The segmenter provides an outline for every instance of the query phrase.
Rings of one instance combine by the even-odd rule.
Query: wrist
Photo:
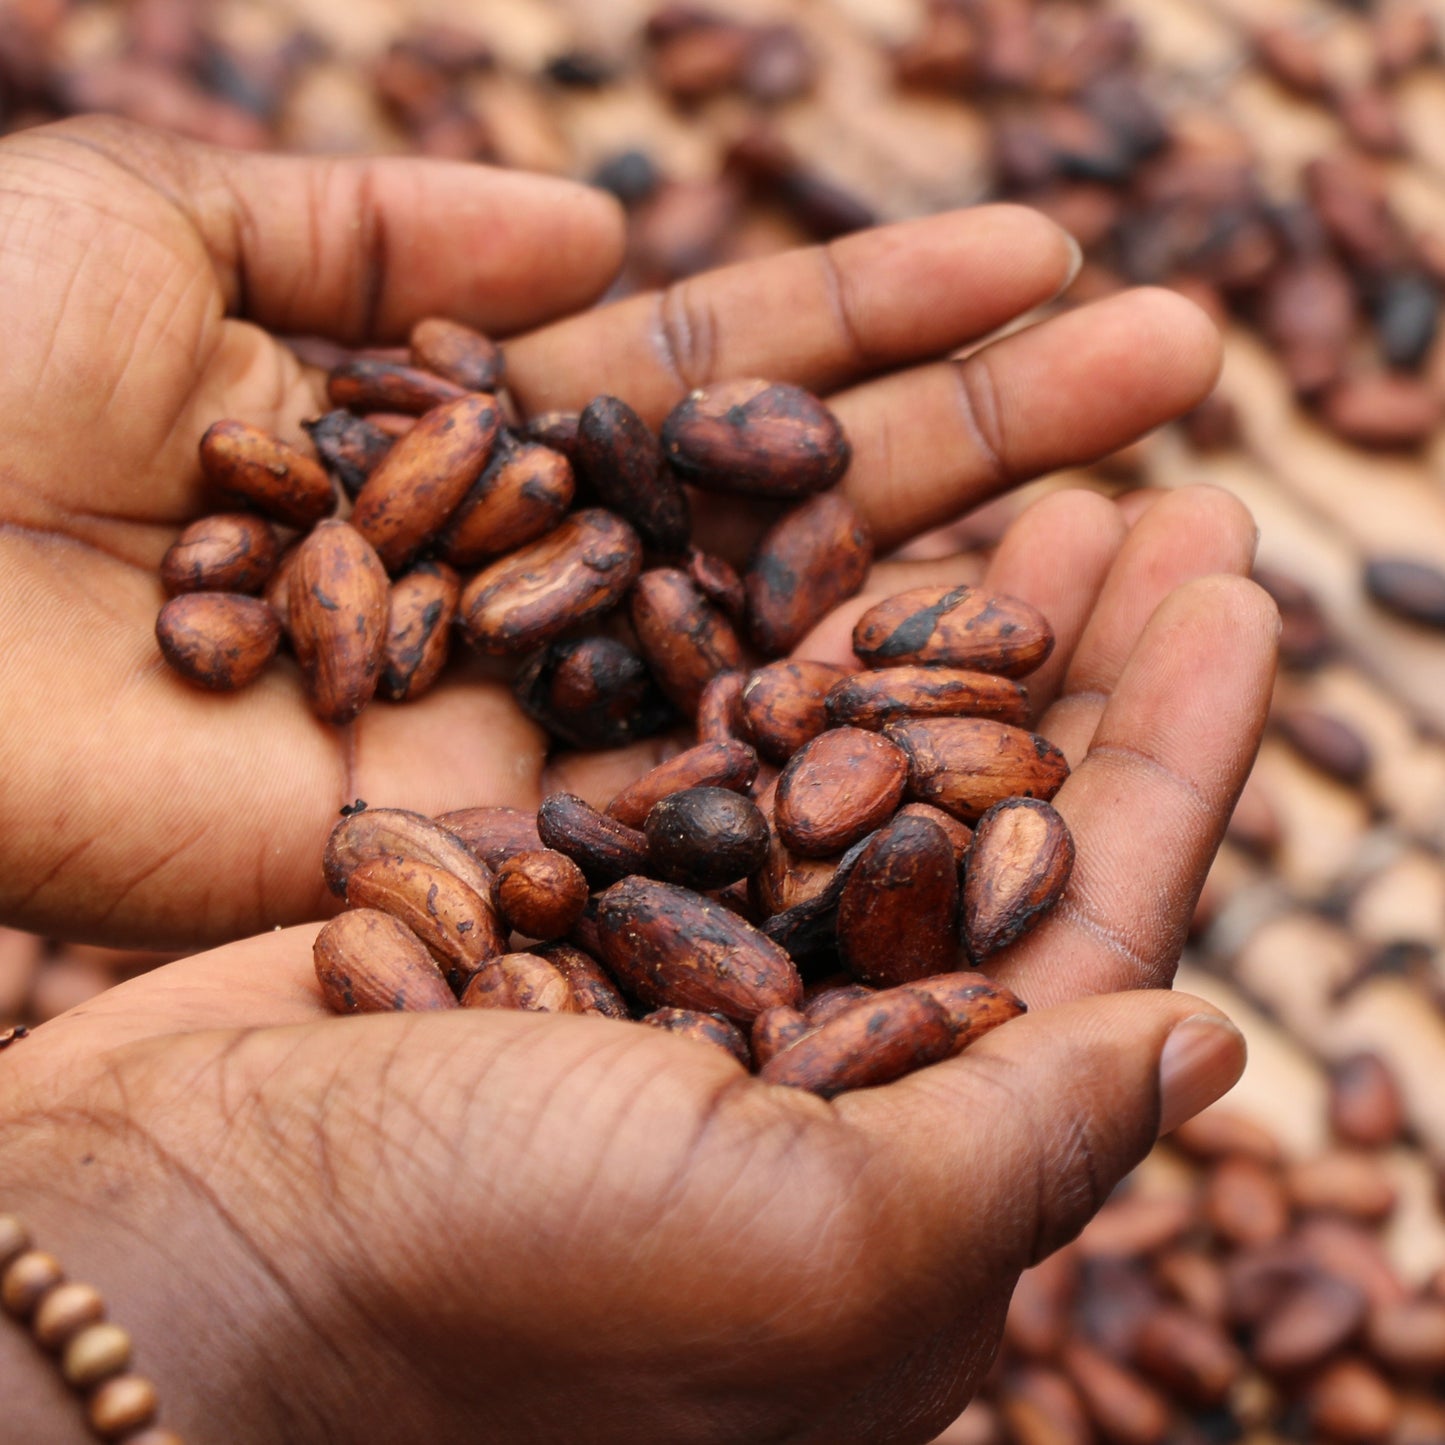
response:
[[[272,1276],[204,1183],[125,1117],[84,1106],[15,1109],[7,1099],[0,1107],[0,1210],[22,1218],[36,1247],[56,1257],[68,1279],[94,1285],[105,1301],[107,1319],[127,1332],[132,1344],[129,1370],[155,1384],[159,1422],[193,1443],[221,1437],[233,1442],[320,1439],[310,1407],[318,1396],[306,1362],[315,1356],[315,1337],[309,1322],[300,1317],[280,1275]],[[16,1438],[97,1445],[86,1421],[86,1400],[63,1380],[60,1357],[39,1347],[26,1323],[0,1313],[0,1378],[18,1383],[7,1403],[7,1430],[13,1424]]]

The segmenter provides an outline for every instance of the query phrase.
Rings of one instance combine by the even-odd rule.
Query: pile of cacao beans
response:
[[[1024,1275],[1010,1308],[1001,1355],[985,1388],[938,1445],[1041,1445],[1044,1441],[1083,1445],[1096,1440],[1179,1445],[1218,1441],[1314,1440],[1433,1445],[1445,1436],[1445,1269],[1414,1282],[1391,1262],[1389,1234],[1413,1205],[1399,1169],[1405,1111],[1397,1080],[1380,1055],[1346,1054],[1331,1071],[1325,1097],[1330,1139],[1312,1158],[1296,1159],[1273,1132],[1222,1104],[1175,1131],[1075,1242]]]
[[[200,442],[201,469],[221,496],[257,510],[210,516],[185,530],[161,563],[170,592],[155,629],[166,661],[196,685],[225,691],[251,683],[287,636],[318,717],[350,723],[378,690],[401,702],[422,695],[442,673],[452,621],[481,654],[518,660],[516,699],[559,743],[610,747],[684,719],[699,741],[623,789],[602,813],[567,793],[548,796],[532,819],[485,807],[435,821],[392,809],[352,809],[333,832],[326,858],[327,882],[351,906],[316,941],[317,974],[340,1012],[466,1006],[627,1015],[724,1045],[767,1077],[832,1095],[950,1056],[1024,1005],[958,964],[984,960],[1037,924],[1068,883],[1073,839],[1050,802],[1069,772],[1061,752],[1029,730],[1025,676],[1054,646],[1048,621],[1024,601],[960,586],[923,587],[876,603],[857,620],[851,641],[859,669],[804,659],[747,667],[747,654],[784,654],[864,582],[873,555],[866,525],[834,485],[851,455],[837,418],[801,387],[758,380],[723,382],[690,393],[654,435],[624,401],[601,395],[580,412],[503,427],[501,351],[481,334],[435,317],[414,328],[408,363],[359,358],[337,364],[327,384],[338,409],[307,424],[321,462],[239,421],[213,424]],[[692,546],[687,480],[692,488],[792,504],[759,539],[743,574]],[[281,553],[269,522],[310,529]],[[337,484],[351,496],[349,516],[336,518]],[[804,972],[822,988],[804,1013]],[[570,512],[579,482],[594,505]],[[513,935],[553,951],[511,948]]]
[[[1228,1107],[1272,1135],[1273,1146],[1163,1143],[1066,1258],[1042,1343],[1021,1332],[1035,1277],[1026,1274],[998,1368],[947,1444],[1103,1440],[1361,1441],[1439,1445],[1440,1367],[1381,1346],[1375,1310],[1441,1298],[1445,1216],[1432,1191],[1445,1157],[1438,1065],[1445,1033],[1445,679],[1436,631],[1445,621],[1445,559],[1434,470],[1443,344],[1435,324],[1445,222],[1437,182],[1441,71],[1438,15],[1417,0],[1296,7],[1040,0],[1031,3],[758,5],[705,26],[668,20],[638,35],[635,10],[602,0],[495,7],[472,29],[407,18],[411,7],[280,7],[261,0],[13,0],[0,27],[0,125],[8,130],[80,110],[105,108],[221,143],[319,152],[412,150],[597,178],[628,204],[632,238],[623,289],[655,284],[866,224],[1007,195],[1044,208],[1083,242],[1087,260],[1070,298],[1088,301],[1141,279],[1182,289],[1227,328],[1221,392],[1186,421],[1067,481],[1108,490],[1209,480],[1242,496],[1261,523],[1261,577],[1285,611],[1285,667],[1269,734],[1201,903],[1180,986],[1220,1003],[1245,1027],[1252,1063]],[[1212,1274],[1255,1252],[1217,1232],[1203,1205],[1225,1158],[1262,1156],[1259,1161],[1290,1195],[1288,1232],[1272,1249],[1367,1292],[1368,1320],[1297,1371],[1264,1371],[1252,1357],[1257,1323],[1210,1303]],[[1363,1143],[1326,1123],[1331,1076],[1363,1048],[1389,1067],[1405,1122],[1368,1160],[1397,1198],[1377,1224],[1350,1203],[1296,1194],[1298,1171]],[[146,962],[0,934],[0,1023],[33,1024]],[[1148,1354],[1160,1293],[1165,1308],[1184,1305],[1233,1348],[1225,1400],[1208,1405]],[[1106,1403],[1120,1371],[1153,1394],[1131,1417]],[[1008,517],[999,509],[958,544],[985,548]],[[1165,1193],[1170,1223],[1162,1237],[1146,1218]]]

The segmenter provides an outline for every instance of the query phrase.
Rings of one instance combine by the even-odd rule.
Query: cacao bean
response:
[[[702,786],[683,789],[659,800],[648,813],[643,829],[648,845],[649,872],[665,880],[701,891],[720,887],[753,873],[766,860],[770,833],[765,819],[755,804],[735,791],[718,787]]]
[[[857,983],[846,983],[825,987],[807,997],[803,1009],[804,1016],[810,1027],[820,1026],[855,1003],[874,995],[877,991],[869,986]]]
[[[1204,1209],[1207,1220],[1217,1236],[1229,1243],[1245,1247],[1266,1245],[1281,1239],[1287,1234],[1290,1222],[1289,1200],[1278,1172],[1246,1155],[1222,1160],[1210,1176],[1204,1198]]]
[[[986,717],[1017,726],[1026,726],[1030,716],[1026,689],[1012,680],[985,673],[937,666],[903,666],[853,674],[836,683],[826,695],[825,704],[828,725],[881,730],[889,723],[905,717],[951,716]]]
[[[600,964],[591,955],[569,943],[556,942],[538,946],[536,953],[557,968],[569,982],[582,1012],[620,1020],[630,1020],[631,1014],[626,1002]]]
[[[951,1057],[993,1028],[1024,1011],[1016,997],[977,974],[951,974],[875,993],[839,1012],[769,1061],[759,1072],[763,1081],[807,1089],[828,1098],[849,1089],[884,1084],[924,1066]]]
[[[380,911],[400,921],[417,937],[440,967],[449,985],[458,992],[483,962],[506,952],[506,941],[490,898],[480,895],[449,870],[415,858],[383,856],[359,864],[347,879],[345,896],[349,906]]]
[[[425,694],[435,682],[447,660],[451,625],[456,611],[460,583],[455,572],[443,563],[427,561],[418,564],[391,585],[387,627],[378,690],[382,696],[397,701],[410,701]]]
[[[750,896],[756,909],[763,918],[782,913],[823,893],[832,881],[841,855],[824,859],[803,858],[793,853],[773,831],[766,861],[750,882]]]
[[[632,623],[640,646],[665,694],[690,718],[696,714],[704,688],[716,674],[741,667],[742,645],[725,615],[705,598],[680,569],[660,568],[643,572],[634,586],[630,606]]]
[[[508,926],[531,938],[551,940],[567,933],[579,918],[588,898],[589,891],[587,881],[580,868],[567,855],[552,849],[516,853],[498,867],[495,884],[495,895],[498,907]]]
[[[663,463],[658,441],[632,408],[618,398],[604,395],[593,399],[581,413],[577,433],[577,461],[596,497],[630,522],[648,548],[666,555],[679,554],[686,548],[691,525],[690,510],[684,491]]]
[[[553,641],[525,660],[512,685],[521,708],[553,737],[584,750],[614,748],[658,733],[676,721],[676,715],[641,657],[626,645],[607,636]]]
[[[369,421],[344,409],[337,409],[301,423],[326,468],[340,484],[348,497],[356,498],[372,472],[391,450],[393,439]]]
[[[222,420],[209,427],[200,441],[200,463],[204,475],[221,496],[253,506],[274,520],[289,526],[304,528],[332,514],[337,501],[333,483],[319,463],[261,429],[239,421]]]
[[[777,656],[790,652],[825,614],[860,590],[872,564],[873,546],[869,529],[854,507],[838,492],[817,495],[784,515],[763,534],[750,559],[744,576],[749,636],[766,655]]]
[[[644,1024],[722,1050],[727,1053],[746,1069],[751,1065],[747,1039],[737,1025],[714,1014],[683,1008],[665,1007],[646,1014],[640,1021]]]
[[[528,420],[523,430],[526,438],[562,454],[575,467],[577,460],[577,444],[580,413],[565,411],[552,411],[538,414]]]
[[[371,545],[348,523],[335,520],[321,522],[300,544],[291,572],[288,600],[289,631],[313,710],[322,720],[338,726],[352,721],[372,698],[379,680],[387,634],[390,589],[385,570]]]
[[[1340,1214],[1367,1223],[1380,1223],[1392,1214],[1397,1202],[1397,1192],[1386,1170],[1370,1154],[1341,1150],[1331,1150],[1293,1164],[1286,1170],[1284,1182],[1289,1201],[1297,1210]]]
[[[633,874],[647,872],[648,847],[646,835],[594,809],[582,799],[570,794],[555,793],[546,798],[537,813],[537,831],[544,846],[565,854],[575,862],[593,885],[602,886]],[[611,965],[612,959],[604,954],[605,961]]]
[[[613,885],[597,900],[597,941],[602,960],[628,991],[650,1007],[674,1006],[718,1013],[746,1025],[763,1009],[780,1004],[796,1005],[801,999],[802,983],[789,957],[760,932],[722,906],[686,889],[644,878],[629,877]]]
[[[1326,1274],[1310,1274],[1290,1288],[1267,1310],[1252,1334],[1251,1358],[1268,1373],[1293,1373],[1319,1364],[1356,1333],[1366,1317],[1366,1301],[1358,1289],[1344,1281]]]
[[[837,938],[842,961],[853,974],[869,983],[890,986],[954,969],[957,954],[958,874],[951,843],[942,829],[928,819],[898,816],[877,831],[864,847],[842,890],[838,905]]]
[[[500,348],[486,336],[470,328],[445,318],[433,317],[418,321],[412,328],[409,338],[410,358],[413,366],[433,373],[470,392],[494,393],[503,381],[504,361]]]
[[[858,1002],[773,1056],[758,1072],[764,1082],[804,1089],[826,1098],[853,1089],[882,1085],[952,1055],[954,1037],[941,1008],[929,998],[896,988]]]
[[[986,719],[944,718],[911,720],[887,725],[882,736],[898,745],[908,756],[908,788],[911,798],[934,805],[967,823],[976,823],[989,808],[1009,798],[1052,798],[1068,776],[1068,764],[1056,746],[1036,734]]]
[[[615,796],[606,809],[609,815],[632,828],[641,828],[654,807],[665,798],[687,789],[707,787],[727,789],[744,794],[757,773],[757,757],[752,748],[742,742],[730,741],[700,744],[657,765]]]
[[[840,728],[819,735],[796,753],[779,776],[774,816],[781,841],[801,855],[814,857],[830,855],[848,847],[885,821],[901,801],[909,773],[908,756],[888,738],[858,729]]]
[[[261,590],[275,569],[280,550],[274,530],[264,518],[248,513],[228,513],[205,517],[184,529],[162,558],[160,569],[162,583],[168,597],[201,590],[254,595]]]
[[[519,853],[541,849],[543,845],[537,830],[535,813],[504,806],[485,806],[462,809],[438,815],[436,823],[463,843],[466,849],[494,872],[509,858]]]
[[[755,380],[719,382],[692,392],[666,418],[661,429],[662,449],[669,462],[687,481],[708,490],[790,499],[822,491],[843,476],[851,457],[848,442],[835,416],[815,397],[795,385]]]
[[[809,660],[777,661],[753,671],[746,680],[741,699],[743,723],[761,755],[773,762],[783,764],[806,743],[832,725],[824,701],[834,685],[847,677],[847,670],[835,664]]]
[[[1154,1379],[1192,1404],[1208,1406],[1221,1403],[1244,1370],[1244,1359],[1229,1338],[1217,1328],[1175,1306],[1162,1306],[1153,1311],[1138,1333],[1134,1346],[1134,1363]]]
[[[742,715],[741,698],[746,676],[741,670],[727,670],[714,675],[705,685],[699,698],[695,725],[699,743],[724,744],[734,740],[746,743],[750,740]]]
[[[1077,1390],[1087,1413],[1107,1440],[1124,1445],[1160,1445],[1170,1437],[1171,1413],[1167,1403],[1160,1393],[1097,1349],[1082,1340],[1071,1340],[1062,1351],[1061,1363]]]
[[[350,909],[327,922],[318,933],[313,947],[316,975],[326,1003],[337,1013],[435,1010],[456,1007],[457,1002],[440,969],[421,941],[403,924],[389,915],[372,909]]]
[[[894,817],[914,817],[925,818],[937,824],[949,838],[957,865],[962,868],[973,837],[973,830],[949,814],[928,804],[915,802],[906,804],[898,810]]]
[[[1399,1088],[1387,1064],[1376,1054],[1358,1053],[1342,1059],[1330,1069],[1329,1119],[1332,1129],[1343,1142],[1366,1148],[1383,1147],[1396,1142],[1404,1126],[1404,1107]]]
[[[516,443],[503,435],[498,441],[487,464],[452,515],[437,540],[438,550],[447,561],[460,568],[479,566],[488,558],[540,540],[560,524],[575,496],[575,480],[571,464],[561,452],[532,442]]]
[[[734,567],[723,558],[701,551],[694,547],[688,553],[687,576],[707,600],[720,609],[734,625],[743,625],[746,607],[746,595],[742,579]]]
[[[188,681],[210,690],[229,691],[244,687],[256,679],[279,648],[281,629],[279,618],[264,601],[253,597],[219,592],[193,592],[174,597],[163,606],[156,620],[156,638],[165,661]]]
[[[1381,557],[1369,561],[1364,572],[1364,587],[1373,601],[1398,616],[1434,627],[1445,627],[1445,571],[1425,561],[1402,557]]]
[[[444,378],[405,364],[368,358],[352,358],[334,367],[328,375],[327,390],[332,405],[360,413],[389,412],[418,416],[437,406],[459,399],[467,394],[466,389]]]
[[[371,543],[389,571],[399,571],[440,531],[482,472],[496,440],[500,419],[495,399],[487,394],[466,395],[428,411],[375,468],[356,500],[350,518],[351,525]]]
[[[753,1021],[750,1038],[753,1066],[759,1070],[773,1057],[804,1036],[810,1028],[807,1018],[797,1009],[787,1005],[779,1005],[760,1012]]]
[[[1353,1442],[1373,1442],[1387,1439],[1397,1419],[1398,1405],[1391,1387],[1371,1365],[1357,1358],[1344,1358],[1325,1366],[1304,1391],[1301,1403],[1310,1428],[1320,1437]]]
[[[1052,630],[1038,609],[1019,599],[966,586],[917,588],[892,596],[870,608],[856,623],[853,634],[853,650],[868,668],[931,665],[1018,677],[1036,669],[1051,653],[1054,641]]]
[[[536,1012],[578,1013],[582,1010],[568,980],[555,965],[539,955],[524,952],[504,954],[487,962],[472,977],[460,999],[461,1006],[472,1008],[497,1008]]]
[[[1050,804],[1033,798],[1010,798],[991,807],[977,822],[964,867],[963,938],[971,957],[977,962],[1006,947],[1037,926],[1062,895],[1072,871],[1075,844],[1064,820]]]
[[[460,601],[459,618],[470,643],[487,655],[520,655],[542,645],[569,628],[594,620],[618,605],[641,571],[641,544],[632,529],[619,518],[598,508],[573,514],[547,536],[486,567],[467,584]]]
[[[455,834],[437,822],[418,813],[400,809],[370,808],[344,816],[331,832],[323,854],[323,871],[328,887],[336,896],[345,898],[350,877],[358,866],[373,859],[391,857],[428,863],[455,875],[480,898],[491,899],[494,879],[490,869]]]

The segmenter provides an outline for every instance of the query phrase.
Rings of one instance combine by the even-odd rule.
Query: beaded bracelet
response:
[[[41,1348],[60,1355],[59,1365],[66,1382],[85,1397],[88,1425],[101,1440],[128,1445],[184,1445],[180,1435],[155,1423],[157,1396],[152,1382],[128,1371],[132,1343],[126,1331],[105,1320],[105,1304],[99,1292],[88,1284],[66,1281],[60,1264],[51,1254],[32,1248],[28,1229],[17,1216],[0,1213],[0,1304],[15,1319],[28,1323],[32,1337]]]

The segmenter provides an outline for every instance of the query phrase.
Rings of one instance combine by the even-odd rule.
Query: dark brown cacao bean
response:
[[[274,530],[264,518],[251,513],[223,513],[203,518],[186,527],[164,555],[160,569],[161,581],[169,597],[202,590],[254,595],[261,590],[275,569],[280,550]]]
[[[554,737],[581,749],[611,749],[660,732],[676,720],[676,712],[664,696],[642,658],[623,643],[607,636],[557,640],[538,651],[523,664],[514,680],[514,692],[524,711]]]
[[[781,1004],[798,1005],[802,991],[801,981],[788,955],[738,915],[690,890],[634,876],[613,885],[597,900],[597,941],[603,961],[629,992],[651,1007],[674,1006],[718,1013],[746,1025],[763,1009]]]
[[[378,692],[383,696],[396,701],[409,701],[425,694],[435,682],[447,660],[451,626],[456,610],[460,584],[455,572],[444,564],[425,560],[397,580],[391,586],[388,620]]]
[[[460,568],[476,567],[489,558],[543,538],[561,522],[576,493],[572,465],[562,453],[533,442],[517,443],[502,435],[483,471],[464,497],[437,539],[437,549],[446,560]]]
[[[1028,696],[1024,687],[1012,680],[985,673],[944,667],[904,666],[852,674],[834,685],[826,696],[827,721],[830,726],[852,726],[878,730],[906,716],[969,716],[986,717],[1023,727],[1029,722]]]
[[[813,626],[833,608],[860,590],[872,564],[873,544],[868,527],[854,507],[838,492],[827,492],[813,498],[784,515],[760,538],[743,577],[747,595],[749,636],[769,657],[789,653]]]
[[[156,621],[156,635],[162,654],[173,669],[194,684],[211,690],[226,691],[238,689],[255,680],[276,652],[281,638],[281,622],[264,600],[248,596],[217,592],[194,592],[174,597],[163,606]]]
[[[463,591],[458,614],[467,637],[478,650],[489,655],[520,655],[539,647],[567,629],[591,621],[614,608],[628,592],[640,571],[642,552],[636,533],[621,519],[599,508],[575,513],[544,538],[497,561],[477,574]]]
[[[886,737],[859,729],[841,728],[822,733],[793,756],[779,777],[775,805],[775,822],[781,841],[798,853],[812,858],[838,853],[882,824],[901,802],[909,773],[908,756]]]
[[[725,615],[702,595],[682,571],[672,568],[657,568],[641,573],[632,592],[631,617],[638,644],[667,696],[690,718],[696,714],[704,687],[719,672],[738,669],[742,662],[742,645]]]
[[[849,675],[840,665],[811,660],[778,661],[753,671],[746,680],[741,699],[743,722],[761,755],[776,763],[786,763],[801,747],[831,726],[824,700],[832,688]]]
[[[368,358],[354,358],[338,364],[328,375],[328,396],[333,405],[361,413],[398,413],[415,416],[465,395],[467,389],[436,375],[405,364]]]
[[[925,818],[899,816],[877,831],[865,846],[843,888],[839,902],[837,932],[840,955],[852,974],[872,984],[891,986],[954,969],[957,960],[958,872],[950,839],[938,825]]]
[[[1048,622],[1037,609],[1019,599],[964,586],[916,588],[890,597],[867,611],[854,626],[853,651],[870,668],[916,665],[935,665],[1018,677],[1038,667],[1052,651],[1054,637]]]
[[[901,747],[909,757],[908,789],[913,799],[935,805],[967,823],[975,823],[990,807],[1010,797],[1052,798],[1068,776],[1068,766],[1061,752],[1043,737],[988,719],[945,718],[912,720],[888,725],[883,735]]]
[[[680,484],[664,465],[658,442],[633,409],[616,397],[600,396],[592,400],[580,415],[577,437],[577,462],[597,498],[629,521],[649,548],[665,555],[679,554],[686,548],[691,524],[689,504]]]
[[[592,883],[602,886],[629,875],[647,873],[648,845],[645,835],[594,809],[582,799],[570,794],[556,793],[545,799],[537,813],[537,830],[544,846],[564,853],[576,863]]]
[[[643,830],[648,842],[649,873],[701,892],[722,887],[754,872],[768,855],[769,828],[757,805],[737,792],[719,787],[705,786],[687,788],[662,798],[648,813]]]
[[[356,498],[372,472],[388,453],[393,445],[393,438],[364,418],[344,409],[336,409],[302,423],[324,465],[340,484],[348,497]]]
[[[645,1015],[640,1022],[652,1027],[723,1050],[745,1068],[749,1067],[751,1061],[747,1038],[735,1023],[716,1015],[686,1008],[664,1007]]]
[[[815,397],[795,385],[755,380],[720,382],[693,392],[669,414],[662,426],[662,449],[671,465],[687,480],[704,489],[793,499],[823,490],[842,477],[851,457],[848,442],[834,415]]]
[[[744,794],[757,774],[757,754],[745,744],[731,740],[723,743],[702,743],[659,764],[615,796],[606,809],[608,814],[631,827],[640,828],[656,804],[666,797],[686,789],[703,787],[726,788]]]

